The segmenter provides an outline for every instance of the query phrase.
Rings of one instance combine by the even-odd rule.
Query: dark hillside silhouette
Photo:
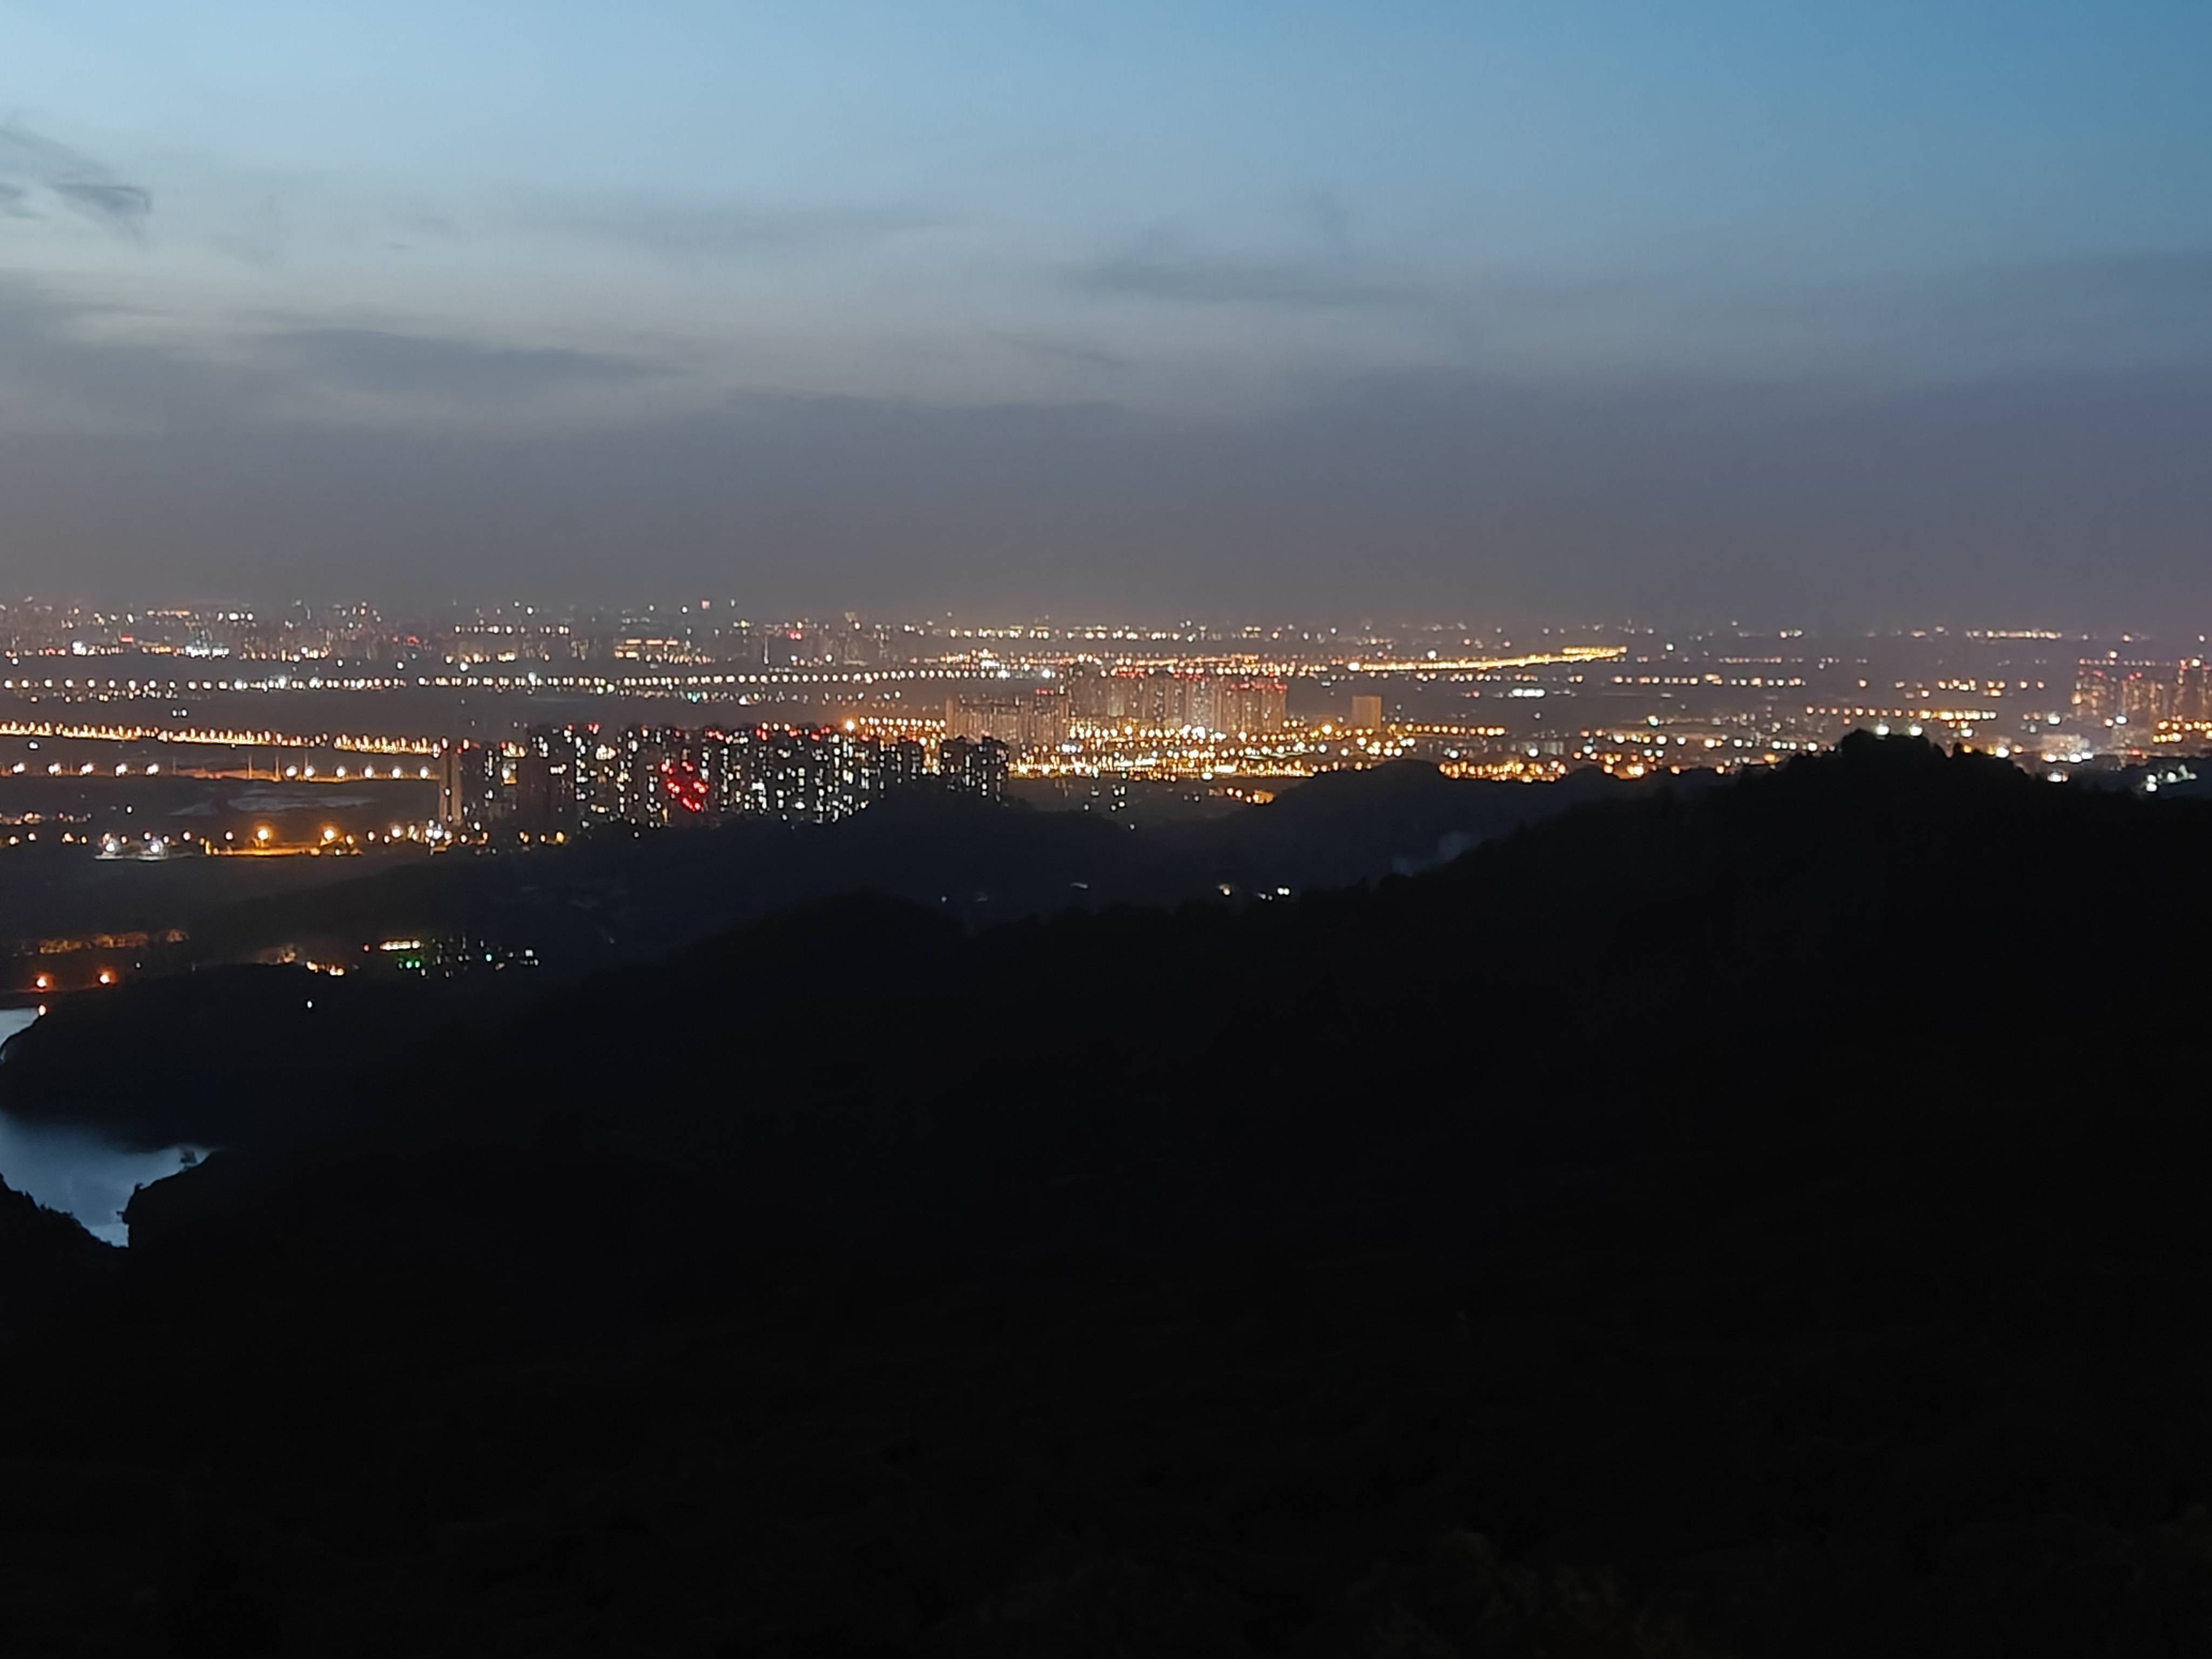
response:
[[[358,1096],[368,1104],[394,1091],[392,1066],[462,1006],[459,999],[421,983],[334,977],[289,964],[235,966],[161,977],[58,999],[48,1015],[9,1040],[0,1075],[0,1104],[21,1119],[97,1127],[118,1142],[147,1147],[320,1135],[346,1120],[335,1108]]]
[[[890,798],[853,818],[826,826],[740,822],[713,833],[675,835],[611,825],[570,846],[490,856],[453,855],[223,908],[194,920],[188,940],[150,953],[178,973],[60,1000],[56,1015],[17,1042],[13,1068],[0,1076],[0,1105],[28,1116],[87,1122],[143,1145],[190,1141],[239,1146],[326,1130],[333,1095],[356,1092],[361,1077],[383,1078],[431,1029],[505,1006],[545,981],[567,981],[710,938],[732,924],[861,892],[902,897],[969,928],[1074,911],[1292,892],[1424,866],[1582,801],[1636,793],[1598,773],[1548,787],[1449,780],[1426,763],[1398,762],[1370,771],[1328,774],[1285,791],[1273,805],[1185,830],[1142,831],[1077,812],[1047,813],[927,792]],[[530,951],[529,987],[493,971],[395,987],[389,971],[363,985],[360,970],[389,967],[384,940],[472,939],[506,954]],[[253,962],[275,954],[350,967],[349,978],[310,980],[304,968]],[[770,979],[787,975],[764,957]]]
[[[1277,901],[1042,914],[978,930],[939,906],[879,895],[807,905],[428,1036],[374,1091],[332,1079],[344,1133],[242,1147],[140,1194],[117,1271],[101,1259],[0,1373],[16,1534],[6,1604],[46,1645],[89,1652],[2002,1656],[2197,1653],[2212,1615],[2211,1217],[2202,1033],[2212,807],[2050,787],[1992,760],[1868,738],[1762,775],[1588,803],[1420,874]],[[97,1461],[94,1491],[53,1458]]]

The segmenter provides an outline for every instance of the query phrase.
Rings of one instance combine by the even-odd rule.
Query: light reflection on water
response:
[[[179,1172],[182,1147],[152,1152],[121,1150],[85,1130],[22,1121],[0,1111],[0,1180],[48,1207],[73,1214],[93,1235],[117,1246],[128,1243],[128,1231],[118,1214],[136,1188]],[[35,1010],[0,1009],[0,1043],[38,1018]]]

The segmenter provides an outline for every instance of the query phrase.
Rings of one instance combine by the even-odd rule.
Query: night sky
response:
[[[0,592],[139,599],[367,596],[386,603],[717,596],[777,609],[1415,616],[2212,627],[2212,11],[2202,0],[1875,0],[1808,7],[1759,0],[1329,1],[396,1],[337,6],[263,0],[0,0]]]

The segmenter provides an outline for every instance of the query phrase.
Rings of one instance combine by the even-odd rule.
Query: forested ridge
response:
[[[0,1602],[29,1652],[429,1654],[2130,1655],[2200,1652],[2212,1629],[2212,1247],[2202,1018],[2212,808],[2051,787],[1989,758],[1865,738],[1765,775],[1581,805],[1419,874],[1297,896],[1048,915],[982,928],[889,896],[830,898],[424,1036],[369,1080],[332,1081],[334,1129],[240,1144],[137,1200],[128,1253],[61,1248],[7,1309]]]

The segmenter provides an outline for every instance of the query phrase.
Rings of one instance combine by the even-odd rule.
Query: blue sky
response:
[[[0,0],[0,483],[14,502],[0,550],[24,585],[486,592],[701,586],[787,604],[969,603],[1173,610],[1273,597],[1294,607],[2037,611],[2212,605],[2205,489],[2185,459],[2212,433],[2212,7],[2172,3],[1541,4],[633,3],[329,4]]]

